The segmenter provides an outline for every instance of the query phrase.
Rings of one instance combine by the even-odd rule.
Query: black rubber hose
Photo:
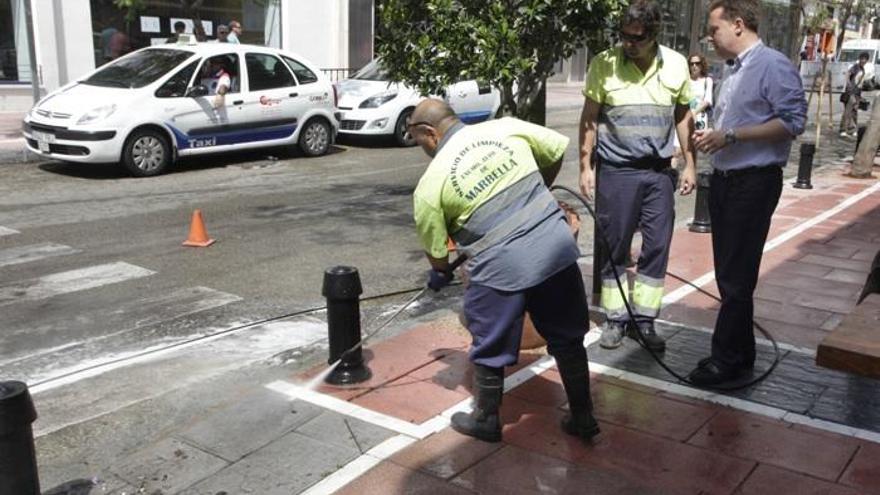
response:
[[[778,344],[771,334],[757,322],[753,320],[753,324],[772,344],[775,354],[774,362],[759,376],[745,383],[732,385],[725,385],[707,386],[694,384],[686,377],[681,375],[669,367],[658,354],[645,345],[639,332],[633,332],[636,336],[636,340],[654,359],[664,370],[677,379],[692,386],[723,391],[728,391],[744,389],[756,384],[768,377],[777,366],[781,359],[781,355]],[[553,185],[551,191],[560,190],[568,193],[579,201],[587,210],[594,221],[596,234],[606,251],[611,254],[612,250],[594,210],[587,200],[577,192],[565,186]],[[610,264],[631,322],[635,322],[635,318],[627,296],[627,291],[623,287],[615,263],[611,262]],[[668,275],[684,283],[715,300],[721,302],[719,298],[697,286],[688,280],[667,271]]]

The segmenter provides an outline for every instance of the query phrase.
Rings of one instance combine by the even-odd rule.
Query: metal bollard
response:
[[[711,176],[712,172],[700,172],[697,176],[697,189],[696,193],[694,218],[689,227],[690,232],[703,233],[711,233],[711,222],[709,212],[709,199]]]
[[[337,266],[324,271],[322,294],[327,300],[329,343],[329,355],[328,364],[332,364],[342,358],[341,363],[324,379],[329,384],[344,385],[362,382],[372,377],[370,370],[364,365],[362,351],[360,347],[343,356],[344,352],[353,347],[361,341],[359,298],[362,288],[357,269],[353,267]]]
[[[37,415],[26,384],[18,381],[0,382],[0,495],[39,495],[40,493],[32,425]]]
[[[797,181],[794,183],[793,187],[799,189],[812,189],[811,180],[811,176],[814,156],[816,148],[815,144],[809,143],[802,143],[800,147],[800,156]]]

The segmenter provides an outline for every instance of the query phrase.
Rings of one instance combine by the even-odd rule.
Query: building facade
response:
[[[243,26],[242,42],[280,47],[303,56],[323,68],[340,70],[329,72],[332,78],[344,77],[348,69],[361,67],[372,59],[374,46],[375,0],[183,0],[141,0],[136,10],[119,8],[113,0],[0,0],[0,111],[25,111],[32,105],[34,96],[32,68],[36,69],[37,91],[45,94],[81,77],[104,63],[132,50],[158,43],[165,43],[177,22],[183,22],[186,33],[194,33],[208,40],[216,39],[217,27],[235,20]],[[684,54],[698,52],[707,55],[715,72],[723,65],[704,38],[706,10],[710,0],[660,0],[664,13],[659,42]],[[761,34],[767,44],[786,53],[797,53],[799,45],[799,0],[765,0]],[[552,82],[583,82],[590,54],[584,48],[569,59],[559,62]],[[27,8],[29,4],[34,44],[32,65],[29,45]],[[191,3],[200,4],[197,9],[188,8]]]
[[[182,0],[143,0],[136,10],[118,8],[113,0],[0,0],[0,111],[25,111],[33,105],[34,93],[32,69],[36,69],[37,89],[44,95],[86,74],[110,60],[136,49],[168,41],[176,23],[183,22],[186,33],[193,33],[208,41],[217,39],[217,26],[236,21],[242,25],[241,42],[278,47],[303,56],[323,68],[358,68],[373,58],[374,1],[369,0],[204,0],[197,2]],[[32,21],[34,65],[31,60],[28,31],[28,6]],[[191,3],[199,3],[198,9],[189,8]]]

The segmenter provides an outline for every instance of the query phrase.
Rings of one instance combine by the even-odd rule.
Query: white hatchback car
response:
[[[134,176],[152,176],[165,172],[177,157],[261,147],[297,144],[308,157],[325,154],[333,143],[338,128],[335,87],[315,66],[296,55],[265,47],[219,43],[198,43],[185,39],[179,43],[149,47],[133,52],[50,94],[33,107],[24,119],[23,132],[29,150],[42,156],[72,162],[100,163],[121,162]],[[228,74],[231,86],[222,103],[216,107],[211,84],[216,82],[220,67]]]
[[[380,59],[375,59],[349,79],[338,82],[336,86],[339,97],[339,109],[341,113],[339,133],[345,135],[375,135],[392,136],[400,146],[413,146],[415,142],[406,130],[406,123],[414,108],[424,98],[414,89],[403,84],[391,82],[382,67]],[[473,80],[467,80],[452,85],[446,89],[446,100],[464,123],[474,123],[493,118],[500,105],[500,93],[487,85],[482,85]]]

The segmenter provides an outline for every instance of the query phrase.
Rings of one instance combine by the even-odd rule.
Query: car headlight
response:
[[[114,103],[113,105],[108,105],[95,108],[83,115],[77,122],[78,125],[86,124],[106,118],[116,111],[117,107]]]
[[[376,108],[388,102],[397,97],[397,92],[385,92],[373,96],[363,101],[359,106],[359,108]]]

